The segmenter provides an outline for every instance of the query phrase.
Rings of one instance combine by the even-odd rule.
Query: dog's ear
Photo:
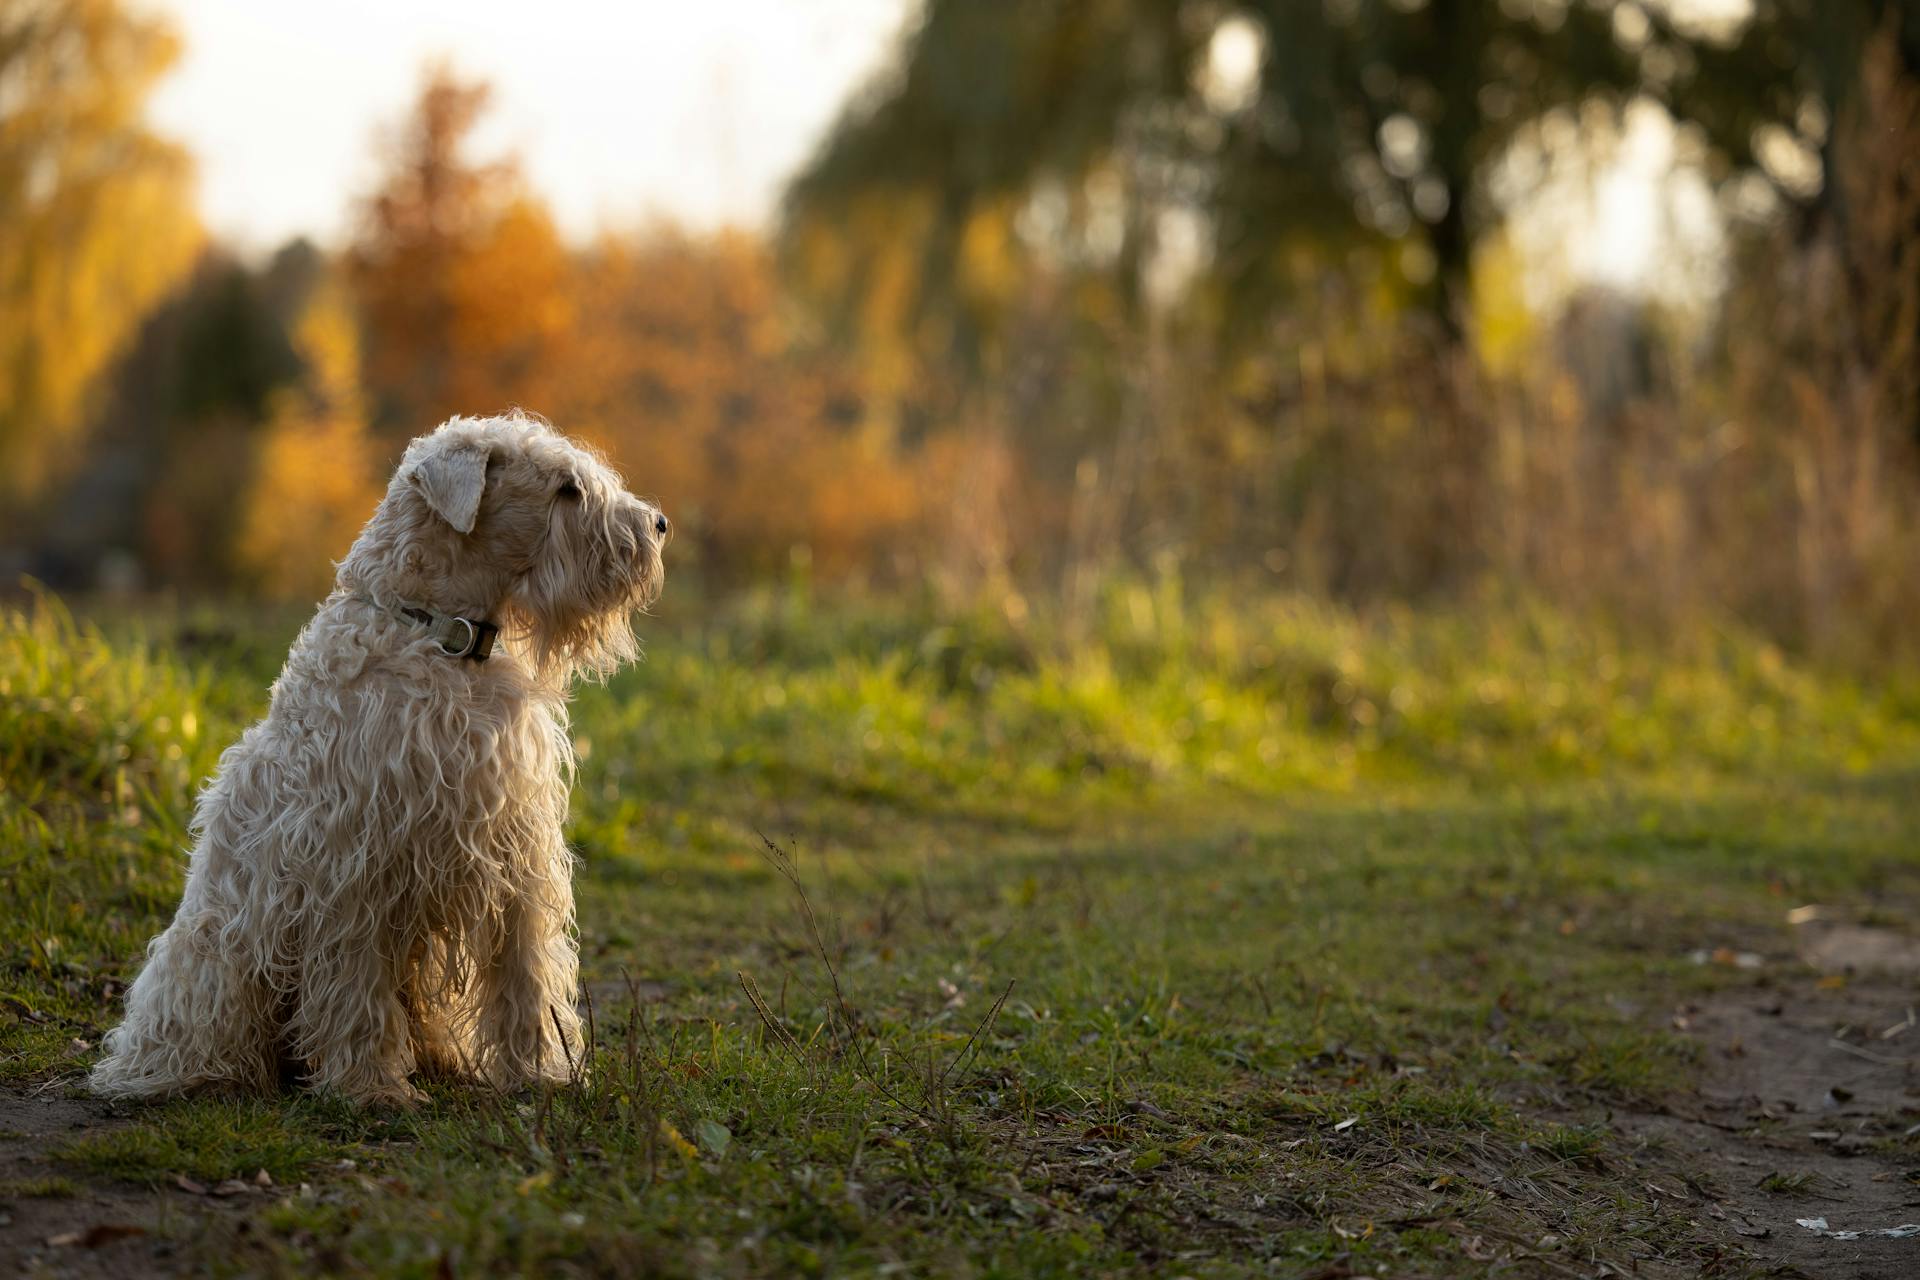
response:
[[[487,449],[477,444],[464,444],[428,453],[415,463],[411,477],[431,509],[462,534],[472,533],[484,489],[489,458]]]

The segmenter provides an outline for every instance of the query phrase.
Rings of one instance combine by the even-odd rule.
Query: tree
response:
[[[11,505],[40,491],[87,418],[98,376],[134,334],[141,319],[189,270],[201,239],[190,201],[190,165],[183,151],[148,132],[140,119],[148,92],[177,56],[178,43],[163,22],[130,14],[116,0],[5,0],[0,5],[0,499]]]
[[[915,323],[929,315],[966,358],[992,342],[995,310],[982,315],[964,260],[984,218],[1025,225],[1015,244],[1044,265],[1096,257],[1135,306],[1169,211],[1200,218],[1212,247],[1206,269],[1229,318],[1264,315],[1293,283],[1302,248],[1335,262],[1358,251],[1392,264],[1405,302],[1458,338],[1476,239],[1498,219],[1480,179],[1520,127],[1557,107],[1647,95],[1702,128],[1730,166],[1752,165],[1757,144],[1777,151],[1804,143],[1818,128],[1805,109],[1808,94],[1831,103],[1856,68],[1859,18],[1884,7],[1876,1],[1761,0],[1743,26],[1711,29],[1688,20],[1684,6],[1629,0],[1255,0],[1239,6],[1191,0],[927,0],[923,20],[890,73],[852,103],[788,195],[785,236],[798,278],[851,318],[883,287],[905,296]],[[1802,64],[1796,52],[1837,42],[1849,48]]]
[[[662,228],[635,239],[605,237],[579,263],[580,332],[571,352],[570,387],[555,409],[568,426],[605,445],[640,493],[658,496],[676,523],[676,555],[704,556],[722,572],[781,565],[799,547],[823,570],[836,573],[886,563],[885,549],[899,547],[920,502],[917,478],[868,424],[860,388],[842,362],[822,353],[797,350],[771,255],[760,240],[733,231],[700,238]]]
[[[552,398],[563,385],[564,350],[572,324],[569,260],[545,208],[528,193],[516,167],[510,162],[478,164],[466,155],[472,130],[484,112],[490,91],[484,84],[462,82],[443,66],[430,69],[413,113],[392,145],[389,174],[361,209],[360,228],[347,263],[367,334],[366,372],[376,424],[402,439],[456,413],[492,413],[514,406],[549,412]]]
[[[380,497],[375,452],[366,427],[359,378],[359,347],[350,307],[337,281],[324,279],[317,283],[293,327],[292,343],[305,368],[299,384],[273,392],[251,482],[246,489],[234,557],[240,569],[263,594],[279,599],[323,597],[333,582],[333,564],[344,555]]]

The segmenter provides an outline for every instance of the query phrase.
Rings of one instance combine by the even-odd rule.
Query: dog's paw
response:
[[[413,1111],[429,1101],[429,1095],[408,1082],[403,1081],[395,1085],[378,1088],[352,1097],[352,1101],[365,1108],[404,1111]]]

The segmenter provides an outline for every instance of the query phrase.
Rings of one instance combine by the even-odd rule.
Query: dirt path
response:
[[[30,1090],[0,1089],[0,1274],[113,1278],[181,1274],[187,1266],[177,1253],[215,1215],[228,1216],[237,1210],[178,1191],[148,1191],[112,1182],[75,1178],[52,1163],[47,1152],[79,1134],[115,1128],[127,1123],[103,1102],[68,1097],[66,1087],[57,1082]]]
[[[1673,1013],[1674,1028],[1700,1044],[1704,1069],[1697,1090],[1673,1101],[1666,1114],[1618,1114],[1614,1127],[1630,1140],[1650,1190],[1663,1188],[1690,1207],[1707,1233],[1763,1262],[1823,1280],[1910,1280],[1920,1274],[1920,1162],[1912,1138],[1920,1135],[1920,947],[1893,931],[1812,922],[1798,930],[1801,957],[1826,977],[1763,978]],[[1860,1239],[1841,1239],[1801,1225],[1801,1220],[1825,1220],[1828,1232],[1862,1232]],[[1878,1232],[1912,1226],[1912,1234],[1889,1236]]]

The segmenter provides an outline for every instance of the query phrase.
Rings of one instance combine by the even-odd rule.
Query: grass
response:
[[[1699,1069],[1662,1012],[1724,975],[1687,959],[1700,947],[1781,948],[1783,910],[1801,901],[1911,903],[1920,884],[1907,840],[1920,811],[1920,684],[1818,671],[1738,632],[1706,631],[1657,643],[1522,603],[1362,616],[1302,600],[1190,601],[1167,583],[1115,589],[1090,635],[1070,645],[1013,600],[960,616],[907,602],[820,602],[799,591],[761,593],[662,616],[646,663],[578,699],[576,815],[584,965],[595,1030],[590,1073],[578,1087],[506,1098],[441,1086],[420,1114],[366,1116],[317,1098],[172,1102],[60,1149],[66,1175],[158,1185],[270,1176],[277,1189],[255,1232],[206,1246],[208,1265],[265,1272],[1066,1275],[1429,1272],[1620,1265],[1725,1266],[1698,1229],[1615,1175],[1607,1109],[1655,1103]],[[177,892],[190,787],[259,707],[289,631],[188,614],[82,627],[47,599],[0,618],[0,1077],[37,1082],[77,1071]]]
[[[77,1198],[81,1193],[81,1187],[70,1178],[59,1176],[0,1180],[0,1205],[19,1199],[45,1199],[60,1200]]]

